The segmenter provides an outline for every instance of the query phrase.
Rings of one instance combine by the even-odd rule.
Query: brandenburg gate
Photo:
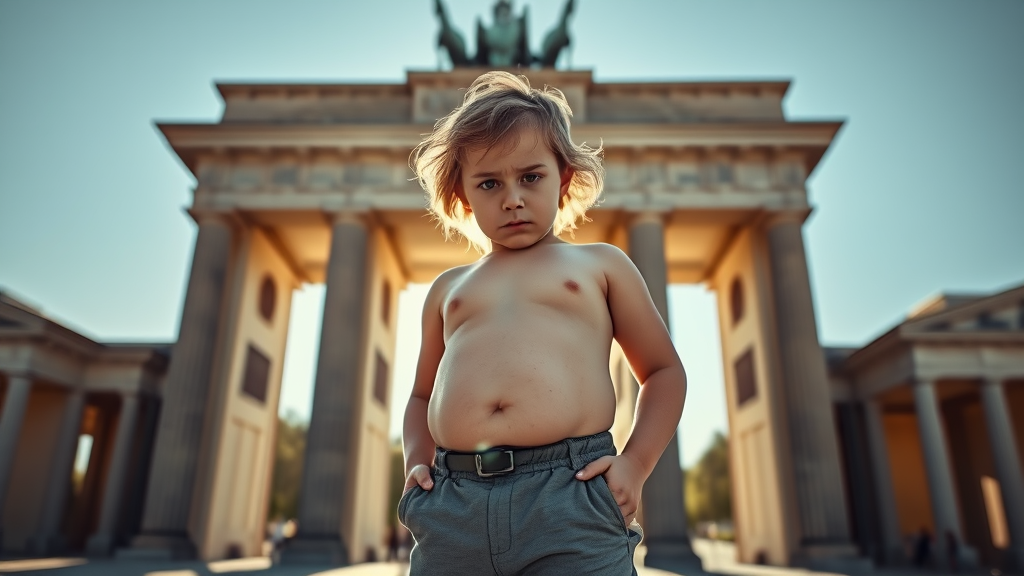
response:
[[[140,533],[121,554],[217,558],[232,546],[249,556],[257,553],[263,537],[292,290],[304,283],[326,283],[321,339],[300,504],[298,533],[284,559],[354,562],[380,546],[387,522],[389,405],[406,399],[390,397],[389,380],[394,360],[398,293],[410,282],[427,283],[445,269],[476,259],[465,244],[446,243],[425,210],[425,199],[408,166],[408,153],[435,121],[461,103],[462,91],[483,70],[462,68],[449,72],[408,72],[406,82],[391,84],[217,84],[225,108],[219,123],[159,123],[166,140],[197,181],[189,214],[199,226],[178,338],[171,355]],[[596,83],[590,71],[527,70],[532,85],[561,88],[574,110],[573,138],[606,148],[607,185],[600,205],[570,241],[612,243],[624,249],[639,267],[665,320],[668,283],[705,283],[718,292],[722,345],[733,448],[731,458],[739,560],[810,566],[853,557],[825,362],[817,335],[801,227],[810,211],[805,183],[841,126],[841,121],[789,121],[781,105],[789,85],[785,81]],[[666,565],[690,559],[676,438],[643,491],[648,565]],[[614,432],[619,442],[629,427],[637,386],[618,351],[610,362],[620,406]]]

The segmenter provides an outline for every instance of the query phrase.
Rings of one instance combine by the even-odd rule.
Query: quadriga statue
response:
[[[436,12],[441,23],[438,45],[445,48],[454,66],[476,66],[500,68],[527,67],[537,64],[543,67],[554,67],[561,50],[570,45],[567,21],[573,10],[574,0],[567,0],[559,22],[544,38],[540,54],[535,55],[530,52],[528,41],[527,12],[525,7],[518,17],[514,15],[511,0],[498,0],[493,7],[494,23],[487,28],[479,17],[477,21],[477,47],[475,55],[469,56],[463,35],[453,27],[442,0],[435,0]]]

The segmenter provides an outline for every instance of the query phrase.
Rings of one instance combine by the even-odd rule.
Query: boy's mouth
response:
[[[515,220],[513,221],[508,223],[501,227],[505,228],[516,227],[528,223],[528,221],[519,220]]]

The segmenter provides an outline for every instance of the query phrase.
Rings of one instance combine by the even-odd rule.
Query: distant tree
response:
[[[699,460],[685,475],[685,490],[687,515],[690,526],[695,526],[699,522],[719,521],[732,519],[731,493],[728,456],[729,452],[727,437],[717,431],[709,446]]]
[[[283,417],[279,415],[275,449],[273,475],[268,512],[268,520],[280,517],[287,519],[297,517],[298,501],[301,484],[308,428],[308,423],[294,412],[289,410]]]

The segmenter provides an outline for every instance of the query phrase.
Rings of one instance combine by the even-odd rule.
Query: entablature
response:
[[[636,125],[588,125],[574,130],[574,140],[604,147],[610,185],[621,182],[625,185],[664,182],[687,186],[731,184],[758,189],[803,185],[842,125],[837,122],[778,123],[773,124],[685,125],[646,126]],[[345,182],[344,166],[351,165],[350,171],[365,171],[375,183],[413,177],[406,167],[409,153],[430,126],[298,126],[182,124],[160,124],[160,128],[180,159],[202,184],[220,186],[236,178],[245,186],[254,186],[266,178],[284,185],[300,186],[302,165],[324,177],[310,176],[313,181],[321,180],[325,187],[336,181]],[[389,163],[404,166],[398,171],[382,167]],[[269,176],[257,176],[256,172],[268,172]],[[225,180],[225,170],[233,174]]]
[[[216,87],[225,105],[221,121],[225,123],[401,124],[420,123],[432,124],[462,103],[466,89],[487,68],[462,68],[450,71],[409,71],[405,83],[356,84],[352,83],[217,83]],[[652,82],[594,82],[592,71],[524,70],[511,69],[510,73],[526,75],[533,87],[555,86],[564,94],[573,112],[573,124],[596,123],[672,123],[758,121],[784,121],[782,102],[790,83],[784,80]]]
[[[413,188],[378,187],[374,188],[364,186],[330,190],[286,190],[266,188],[257,188],[244,191],[216,190],[200,187],[196,189],[193,206],[197,210],[283,211],[302,210],[315,210],[332,206],[354,206],[362,209],[381,210],[426,210],[426,202],[423,191],[413,182]],[[643,189],[622,189],[606,188],[600,202],[593,210],[690,210],[723,209],[784,211],[809,208],[803,189],[751,191],[731,188],[712,191],[661,187],[647,187]]]

